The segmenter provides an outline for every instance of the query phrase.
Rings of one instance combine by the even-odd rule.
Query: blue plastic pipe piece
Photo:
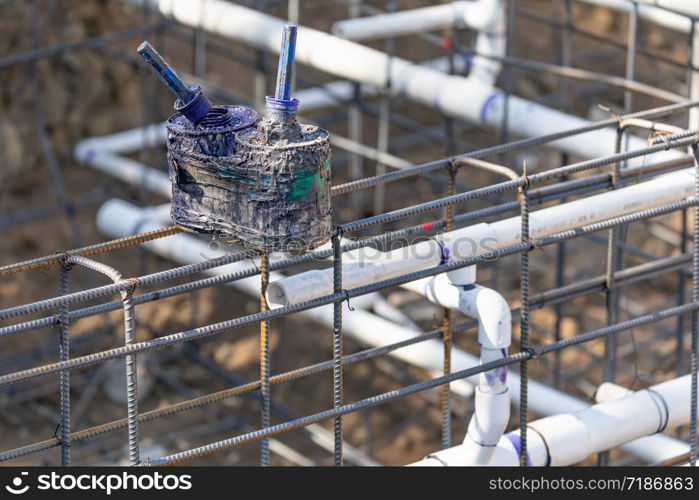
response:
[[[291,97],[291,93],[293,70],[297,33],[297,26],[285,25],[283,31],[282,38],[282,42],[279,60],[275,98],[278,100],[289,100]]]
[[[212,107],[210,102],[203,93],[200,87],[187,87],[172,69],[148,41],[145,41],[136,49],[141,56],[151,67],[155,73],[161,80],[176,96],[175,109],[184,115],[187,119],[193,123],[198,123],[208,114]]]
[[[297,35],[297,27],[292,25],[286,25],[283,30],[281,47],[279,61],[275,95],[273,96],[266,96],[266,103],[268,112],[275,120],[286,121],[294,117],[298,108],[298,100],[291,98],[295,52]]]

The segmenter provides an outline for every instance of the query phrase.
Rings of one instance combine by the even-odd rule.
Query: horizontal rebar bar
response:
[[[639,220],[666,214],[696,204],[696,200],[692,198],[686,200],[612,219],[554,235],[511,246],[504,249],[461,260],[457,260],[431,268],[403,275],[390,279],[328,295],[300,303],[250,315],[177,333],[162,337],[75,358],[68,361],[50,364],[0,376],[0,386],[47,375],[61,371],[85,367],[112,359],[120,358],[127,355],[190,341],[262,321],[278,318],[294,313],[338,302],[393,286],[428,277],[482,262],[494,260],[504,256],[566,240],[580,235],[594,232]]]
[[[574,345],[600,338],[643,325],[656,322],[699,309],[699,304],[686,304],[643,316],[607,327],[591,331],[581,335],[538,347],[530,347],[528,351],[515,354],[471,368],[418,383],[385,393],[270,427],[237,436],[154,460],[150,460],[143,465],[155,466],[172,465],[229,448],[245,444],[293,430],[328,419],[373,407],[413,394],[485,372],[533,358]]]
[[[200,397],[138,415],[139,424],[175,414],[258,389],[260,380]],[[533,310],[604,289],[606,276],[602,275],[594,278],[541,293],[532,297],[530,303]],[[671,257],[621,270],[615,273],[615,281],[621,286],[687,265],[691,262],[692,254],[684,254],[679,256]],[[346,356],[343,360],[343,365],[371,359],[398,349],[440,337],[444,331],[440,328],[400,342],[368,349]],[[270,377],[270,383],[277,384],[329,370],[333,367],[333,361],[326,361]],[[0,462],[59,446],[60,440],[54,438],[0,453]],[[126,427],[127,419],[121,419],[109,423],[72,433],[70,437],[73,441],[91,438]],[[477,326],[477,320],[470,320],[452,326],[452,332],[457,332]],[[514,308],[511,312],[516,319],[519,308]]]
[[[610,127],[616,126],[620,120],[639,118],[645,119],[658,117],[699,106],[699,100],[685,103],[673,104],[637,112],[596,122],[586,126],[543,136],[524,139],[490,147],[451,157],[426,163],[410,168],[391,172],[353,181],[334,187],[334,193],[339,194],[350,191],[372,187],[376,185],[427,173],[447,166],[453,161],[463,158],[482,158],[487,156],[504,154],[530,147],[542,145],[562,139]]]
[[[527,183],[532,184],[546,181],[551,179],[605,166],[615,163],[665,150],[674,147],[691,145],[697,141],[697,135],[680,139],[669,140],[667,144],[661,144],[638,150],[620,153],[597,159],[589,160],[553,169],[518,179],[503,182],[472,190],[465,193],[445,197],[347,223],[340,225],[343,232],[355,231],[377,225],[395,221],[409,216],[427,212],[489,195],[517,189]]]
[[[181,228],[174,226],[170,226],[165,228],[100,243],[77,249],[70,250],[17,263],[6,265],[0,267],[0,277],[2,277],[59,263],[64,260],[66,255],[73,256],[86,256],[99,254],[135,245],[182,232]]]

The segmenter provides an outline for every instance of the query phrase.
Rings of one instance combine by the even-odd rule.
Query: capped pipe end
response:
[[[195,95],[188,103],[184,103],[181,99],[177,99],[174,105],[175,110],[179,112],[194,124],[197,124],[204,119],[212,108],[212,104],[202,91],[200,86],[195,86],[190,88],[190,91]]]

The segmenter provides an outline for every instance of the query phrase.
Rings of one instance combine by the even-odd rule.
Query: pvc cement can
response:
[[[236,135],[238,163],[230,165],[229,174],[235,177],[236,181],[230,202],[232,206],[234,235],[244,246],[264,251],[285,251],[299,253],[312,249],[327,242],[331,236],[332,216],[330,170],[330,136],[327,131],[311,125],[299,125],[293,117],[290,122],[278,122],[268,117],[258,123],[258,127]]]
[[[201,233],[228,233],[231,228],[231,218],[230,193],[235,190],[231,184],[231,178],[222,171],[222,165],[231,164],[231,156],[235,154],[236,147],[235,134],[249,129],[253,130],[258,117],[256,112],[245,107],[224,105],[213,107],[204,119],[195,125],[179,113],[172,116],[166,122],[168,137],[167,141],[169,176],[172,186],[171,216],[174,222],[183,228]]]

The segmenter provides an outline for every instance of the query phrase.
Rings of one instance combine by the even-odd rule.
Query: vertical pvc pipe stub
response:
[[[205,118],[212,108],[212,104],[202,91],[200,86],[189,87],[194,96],[189,102],[185,103],[179,98],[175,101],[174,109],[180,113],[190,121],[195,124],[197,124]]]
[[[266,107],[268,114],[278,121],[289,121],[295,117],[299,106],[299,101],[296,99],[280,99],[274,96],[266,96]]]

